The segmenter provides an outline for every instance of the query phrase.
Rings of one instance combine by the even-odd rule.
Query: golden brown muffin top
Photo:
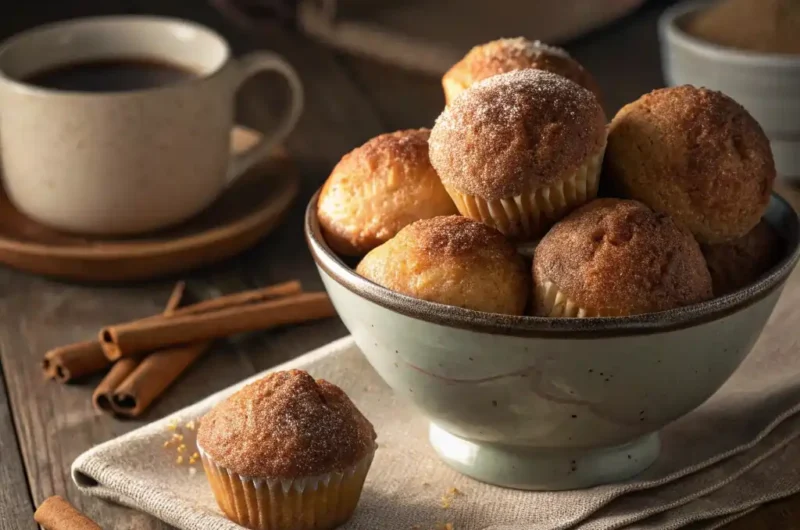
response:
[[[571,300],[579,306],[606,315],[630,315],[661,311],[707,300],[712,296],[710,275],[698,244],[690,233],[679,228],[667,215],[656,213],[637,201],[613,199],[598,199],[577,210],[555,225],[541,241],[535,252],[533,267],[534,281],[538,284],[551,281]]]
[[[456,209],[430,162],[428,154],[428,138],[431,130],[422,128],[398,131],[377,136],[344,156],[335,167],[322,189],[317,206],[320,223],[329,245],[337,252],[348,255],[362,255],[392,237],[404,226],[419,219],[456,213]]]
[[[262,478],[272,477],[291,478],[324,474],[349,468],[374,450],[376,434],[372,426],[340,388],[324,380],[315,380],[306,372],[299,369],[273,373],[243,388],[215,407],[203,418],[198,433],[198,445],[218,464],[241,476]]]
[[[356,269],[359,274],[383,286],[406,295],[434,302],[488,312],[512,314],[522,314],[527,301],[527,279],[524,265],[514,246],[496,230],[481,223],[464,217],[453,215],[418,221],[404,228],[392,239],[367,254]]]
[[[742,236],[757,224],[767,206],[776,172],[768,139],[755,119],[740,105],[720,92],[686,85],[656,90],[621,109],[610,125],[606,161],[606,174],[627,196],[641,201],[657,211],[668,213],[680,224],[690,229],[701,242],[720,242]]]
[[[746,235],[730,242],[712,245],[706,244],[701,245],[701,249],[706,259],[711,275],[714,295],[721,296],[747,286],[756,281],[779,260],[782,250],[780,238],[771,226],[766,221],[762,220]]]
[[[562,48],[548,45],[538,41],[531,41],[521,37],[500,39],[473,47],[462,60],[455,65],[446,73],[445,77],[456,81],[465,89],[475,83],[495,75],[523,69],[545,70],[565,77],[591,91],[599,98],[600,91],[593,77]]]
[[[430,159],[445,186],[451,186],[459,191],[491,200],[519,195],[526,186],[546,186],[577,171],[589,157],[602,151],[606,138],[606,119],[602,109],[592,93],[562,76],[539,70],[520,70],[489,78],[474,85],[455,99],[438,118],[430,136]]]

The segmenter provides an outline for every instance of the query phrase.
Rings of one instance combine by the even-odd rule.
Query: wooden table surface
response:
[[[68,475],[71,462],[84,450],[192,403],[202,397],[345,334],[345,327],[337,320],[242,337],[215,348],[183,377],[179,384],[138,421],[116,421],[93,411],[89,399],[97,378],[77,387],[42,382],[39,364],[43,352],[52,347],[92,336],[101,325],[156,313],[163,304],[175,279],[119,287],[70,285],[0,268],[0,457],[0,529],[34,529],[33,508],[53,494],[62,494],[106,529],[164,529],[169,527],[149,516],[79,494]],[[311,289],[322,287],[302,238],[301,220],[305,202],[343,154],[378,133],[406,127],[430,126],[444,104],[439,81],[333,52],[278,26],[264,31],[256,38],[248,37],[203,2],[191,0],[165,2],[85,0],[81,2],[65,2],[42,8],[42,2],[14,3],[14,16],[0,16],[0,38],[47,20],[92,14],[149,12],[191,18],[211,26],[227,36],[238,53],[255,48],[272,49],[288,58],[298,70],[306,86],[306,112],[287,144],[303,178],[301,198],[285,223],[262,243],[237,259],[188,275],[189,285],[203,293],[228,292],[299,277]],[[604,91],[610,113],[647,91],[662,85],[655,28],[660,6],[652,6],[568,47],[596,75]],[[729,527],[738,529],[799,528],[800,499],[791,499],[760,509]],[[242,122],[260,127],[270,114],[268,106],[252,105],[243,107]],[[272,95],[279,91],[255,81],[247,92]],[[799,204],[800,192],[790,192]]]

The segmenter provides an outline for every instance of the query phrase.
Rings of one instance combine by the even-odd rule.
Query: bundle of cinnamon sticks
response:
[[[42,365],[46,377],[64,383],[111,368],[93,394],[93,403],[98,410],[124,417],[138,417],[197,359],[207,350],[213,340],[236,334],[301,323],[334,316],[335,310],[324,292],[304,292],[299,281],[290,281],[284,283],[181,306],[185,290],[184,282],[177,283],[162,314],[103,328],[96,339],[56,348],[46,353]]]

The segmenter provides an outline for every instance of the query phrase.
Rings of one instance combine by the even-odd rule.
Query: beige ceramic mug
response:
[[[205,209],[241,173],[264,158],[292,130],[302,110],[302,85],[296,73],[283,59],[269,52],[257,52],[238,59],[233,58],[226,40],[211,30],[187,21],[153,17],[126,16],[79,19],[36,28],[13,37],[0,46],[0,146],[5,190],[13,203],[29,217],[55,228],[78,233],[123,235],[146,232],[178,223]],[[293,96],[280,123],[250,151],[237,159],[229,155],[229,135],[234,122],[235,95],[242,83],[255,74],[271,70],[285,77]],[[125,61],[155,61],[187,72],[181,79],[153,87],[112,91],[68,90],[33,84],[39,74],[72,65]]]

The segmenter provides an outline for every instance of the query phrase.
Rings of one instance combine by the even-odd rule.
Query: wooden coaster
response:
[[[187,222],[167,230],[125,239],[111,239],[95,238],[59,232],[31,220],[14,207],[4,192],[0,189],[0,262],[21,270],[67,280],[99,282],[149,279],[191,269],[230,257],[246,249],[273,230],[291,206],[299,190],[299,179],[284,149],[278,150],[268,161],[258,168],[243,176],[206,210]],[[258,132],[238,127],[231,132],[232,152],[247,151],[259,138]]]

